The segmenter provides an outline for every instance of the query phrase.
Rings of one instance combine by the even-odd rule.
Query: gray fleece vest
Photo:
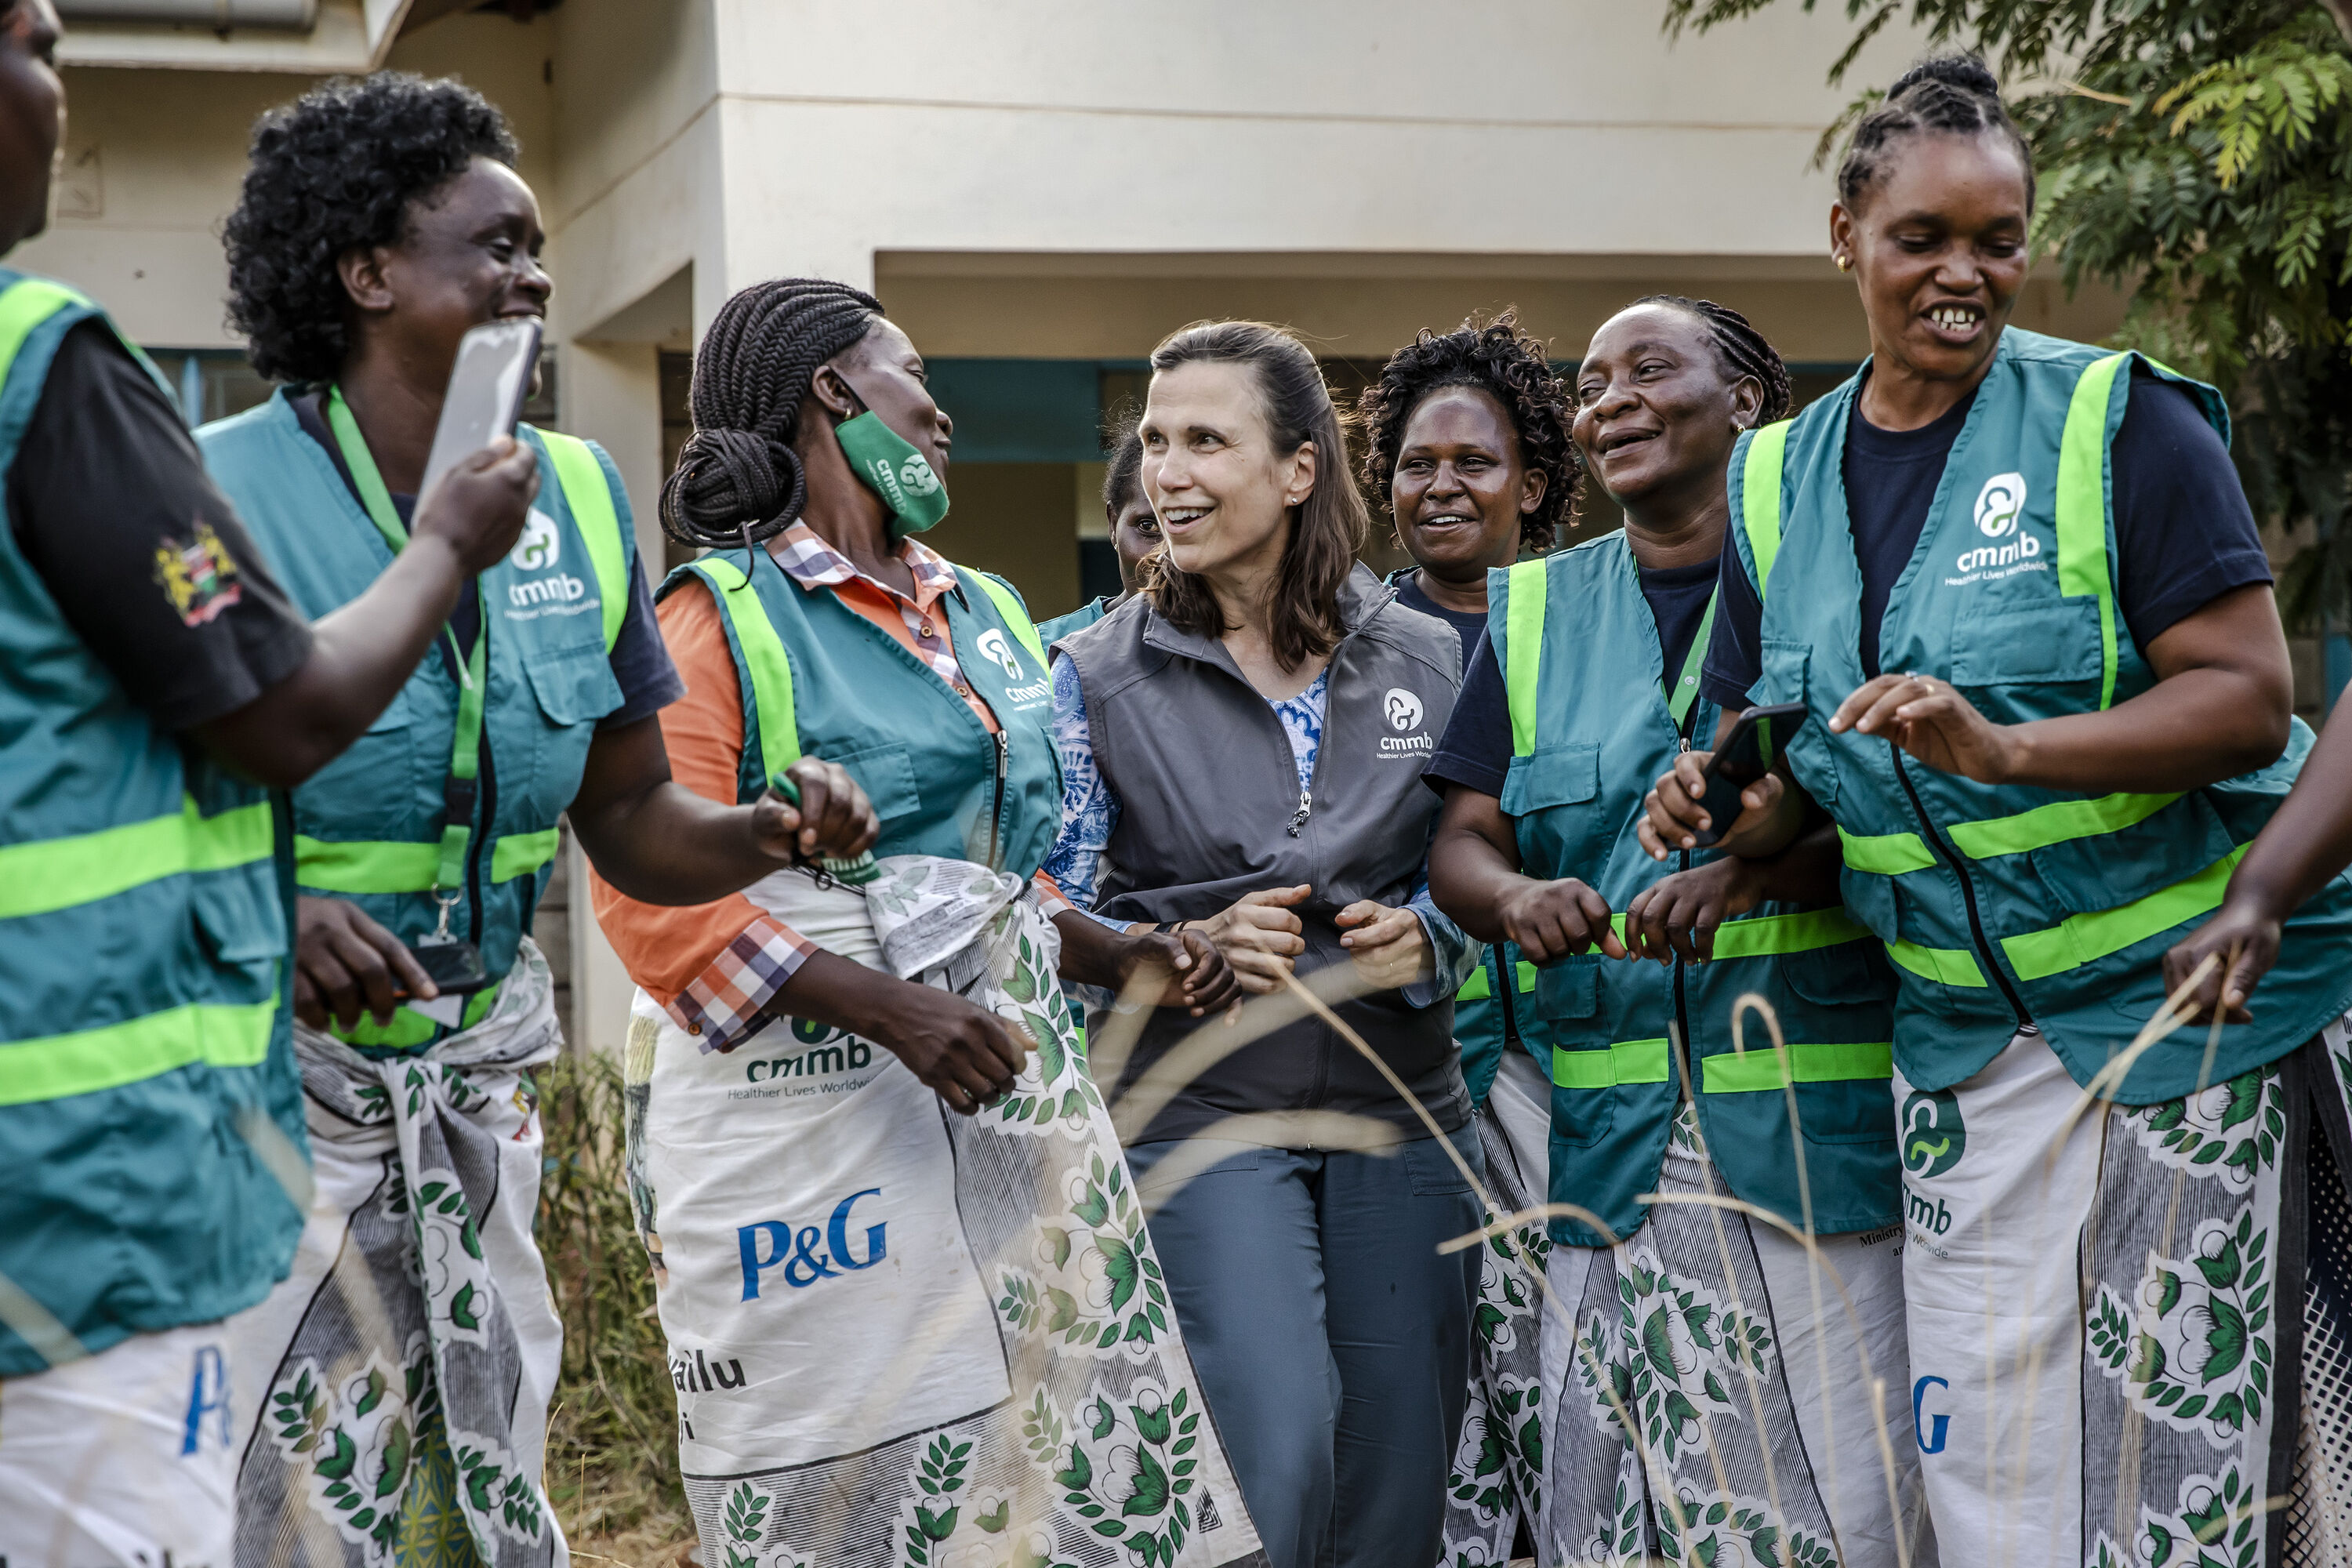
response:
[[[1438,800],[1419,777],[1448,721],[1461,679],[1458,637],[1444,622],[1395,605],[1392,592],[1360,564],[1340,589],[1343,636],[1331,658],[1324,733],[1306,798],[1282,723],[1219,641],[1175,630],[1140,597],[1057,644],[1078,670],[1097,767],[1119,802],[1097,906],[1107,918],[1153,922],[1209,918],[1248,891],[1309,883],[1299,974],[1349,962],[1332,917],[1360,898],[1402,906],[1421,872]],[[1234,1051],[1190,1084],[1131,1142],[1182,1139],[1235,1113],[1317,1108],[1379,1118],[1424,1137],[1420,1120],[1350,1044],[1312,1016]],[[1337,1008],[1450,1132],[1466,1121],[1470,1110],[1452,1033],[1452,998],[1415,1009],[1392,989]],[[1154,1011],[1118,1086],[1120,1093],[1200,1023],[1174,1008]]]

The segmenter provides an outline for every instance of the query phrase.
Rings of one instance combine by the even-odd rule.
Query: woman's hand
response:
[[[1881,675],[1855,689],[1830,719],[1831,732],[1881,735],[1926,765],[1983,784],[2003,784],[2016,778],[2021,747],[2012,728],[1990,722],[1947,681],[1917,674]]]
[[[294,988],[296,1017],[312,1028],[326,1029],[330,1017],[346,1031],[356,1026],[363,1011],[380,1026],[388,1023],[396,1005],[404,999],[432,1000],[439,992],[404,944],[357,906],[343,900],[298,897]]]
[[[1132,931],[1120,940],[1115,991],[1123,989],[1139,968],[1147,968],[1168,976],[1155,1004],[1161,1007],[1185,1007],[1192,1017],[1202,1017],[1236,1003],[1242,989],[1241,980],[1213,943],[1198,926],[1188,926],[1172,934],[1146,930]]]
[[[1298,955],[1304,952],[1303,922],[1289,908],[1306,899],[1312,890],[1310,884],[1249,892],[1223,911],[1187,927],[1209,938],[1237,976],[1241,988],[1254,994],[1269,994],[1285,988]]]
[[[1375,990],[1397,989],[1431,977],[1434,972],[1434,955],[1418,916],[1406,908],[1384,906],[1365,899],[1345,907],[1333,921],[1345,932],[1340,939],[1358,975]]]
[[[889,1049],[954,1112],[971,1116],[1010,1090],[1034,1044],[1025,1033],[965,998],[937,988],[864,971],[866,980],[853,1032]],[[1063,1005],[1057,994],[1045,999],[1048,1005]]]
[[[540,485],[536,453],[511,436],[500,436],[446,471],[415,507],[411,532],[414,539],[436,539],[448,545],[457,559],[462,574],[469,579],[490,568],[514,549]]]
[[[824,858],[849,860],[869,848],[878,835],[878,819],[864,790],[837,764],[804,755],[783,771],[800,792],[800,804],[796,806],[770,789],[753,804],[752,830],[763,852],[781,861]]]
[[[1727,855],[1667,877],[1633,896],[1625,912],[1625,945],[1631,957],[1654,959],[1665,965],[1677,957],[1695,963],[1710,960],[1717,929],[1725,921],[1748,912],[1763,901],[1768,874],[1760,864]]]
[[[2284,920],[2266,899],[2240,894],[2233,889],[2211,919],[2168,952],[2163,963],[2167,994],[2178,990],[2210,955],[2215,961],[2213,968],[2184,1002],[2184,1017],[2189,1020],[2210,1019],[2218,1005],[2229,1024],[2252,1021],[2246,1001],[2256,983],[2277,961]]]
[[[1644,796],[1644,816],[1637,828],[1637,839],[1654,860],[1664,861],[1673,851],[1699,847],[1696,834],[1713,826],[1712,817],[1701,804],[1706,793],[1706,771],[1714,752],[1696,751],[1683,753]],[[1741,812],[1714,847],[1732,856],[1762,857],[1780,852],[1794,836],[1802,820],[1802,800],[1775,771],[1745,787],[1740,795]]]
[[[1528,961],[1541,966],[1598,945],[1608,958],[1624,958],[1627,952],[1612,929],[1609,904],[1597,891],[1575,878],[1551,881],[1528,881],[1503,902],[1499,914],[1507,939],[1517,945]]]

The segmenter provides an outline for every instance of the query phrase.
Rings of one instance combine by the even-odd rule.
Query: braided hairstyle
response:
[[[1537,509],[1521,516],[1521,549],[1537,553],[1554,547],[1558,527],[1572,524],[1581,490],[1583,468],[1570,435],[1576,400],[1570,388],[1553,372],[1543,344],[1519,329],[1514,310],[1507,310],[1484,324],[1474,315],[1454,331],[1440,335],[1423,328],[1413,342],[1397,351],[1359,398],[1358,416],[1366,443],[1361,470],[1367,491],[1386,503],[1409,418],[1423,399],[1440,390],[1458,386],[1482,389],[1499,401],[1511,421],[1526,467],[1547,475],[1546,490]]]
[[[1758,416],[1759,426],[1786,418],[1792,402],[1790,374],[1780,354],[1739,311],[1713,301],[1667,294],[1654,294],[1636,300],[1628,309],[1643,305],[1660,305],[1683,311],[1697,320],[1708,331],[1724,369],[1735,380],[1745,377],[1758,380],[1763,395]]]
[[[816,279],[787,279],[752,285],[726,300],[696,352],[689,398],[695,428],[661,490],[659,514],[665,533],[683,545],[714,548],[749,548],[779,533],[800,517],[807,500],[806,476],[793,446],[799,414],[818,368],[864,339],[884,311],[877,299],[845,284]]]
[[[1892,145],[1901,139],[1930,132],[1964,135],[1997,134],[2014,150],[2024,173],[2028,213],[2032,210],[2035,194],[2034,163],[2029,144],[2001,100],[1998,81],[1979,55],[1948,50],[1929,55],[1914,63],[1888,89],[1883,100],[1858,121],[1836,174],[1839,199],[1852,212],[1885,169]]]

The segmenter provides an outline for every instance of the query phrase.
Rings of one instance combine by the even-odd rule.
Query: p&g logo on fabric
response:
[[[1003,669],[1009,679],[1019,679],[1023,673],[1021,665],[1002,632],[992,627],[982,632],[977,644],[979,653]],[[925,464],[923,472],[930,472]]]
[[[825,1226],[795,1227],[789,1220],[768,1220],[739,1227],[739,1245],[743,1287],[741,1300],[759,1299],[764,1272],[782,1265],[784,1283],[796,1289],[870,1268],[885,1259],[887,1221],[866,1228],[864,1258],[854,1256],[848,1234],[854,1205],[866,1196],[880,1196],[881,1189],[866,1189],[844,1198],[835,1205]]]
[[[534,507],[528,511],[524,529],[509,556],[509,563],[520,571],[537,572],[555,566],[560,556],[561,536],[557,524],[550,515]]]

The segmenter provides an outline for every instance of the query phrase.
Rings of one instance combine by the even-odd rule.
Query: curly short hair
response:
[[[1489,322],[1472,317],[1452,332],[1438,334],[1424,328],[1414,342],[1394,353],[1359,400],[1358,416],[1364,437],[1363,478],[1367,490],[1386,504],[1407,424],[1417,405],[1435,391],[1456,386],[1477,387],[1495,396],[1510,416],[1526,466],[1547,476],[1546,492],[1537,509],[1521,516],[1522,549],[1538,552],[1554,547],[1559,528],[1572,525],[1581,491],[1583,468],[1570,435],[1574,414],[1574,394],[1551,367],[1543,344],[1518,329],[1515,310],[1507,310]]]
[[[336,265],[352,249],[397,243],[408,230],[412,207],[483,157],[511,166],[520,152],[499,110],[478,93],[455,80],[384,70],[362,79],[338,78],[262,116],[256,125],[239,202],[224,226],[230,279],[227,320],[248,342],[248,358],[262,376],[299,383],[324,382],[337,374],[351,348],[351,307]]]

